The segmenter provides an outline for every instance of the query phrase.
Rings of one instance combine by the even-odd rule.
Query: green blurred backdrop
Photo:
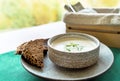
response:
[[[63,12],[63,0],[0,0],[0,30],[9,29],[15,29],[19,28],[28,27],[39,25],[47,23],[61,20]]]
[[[49,23],[49,22],[53,22],[61,20],[65,10],[64,9],[64,4],[68,3],[67,2],[67,0],[0,0],[0,30],[17,29],[19,28],[30,27],[39,25]],[[79,1],[80,1],[82,5],[86,8],[91,7],[95,7],[99,8],[104,7],[120,7],[120,0],[70,0],[72,4],[74,4],[78,2]]]

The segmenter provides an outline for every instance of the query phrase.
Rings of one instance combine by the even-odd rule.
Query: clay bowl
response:
[[[99,52],[100,44],[99,40],[95,37],[87,34],[81,33],[65,33],[67,34],[63,34],[57,35],[53,37],[48,40],[48,49],[49,59],[55,64],[61,67],[68,68],[84,68],[95,64],[97,61],[99,57]]]

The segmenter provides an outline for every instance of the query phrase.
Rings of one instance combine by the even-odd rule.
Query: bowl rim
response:
[[[50,38],[47,42],[48,47],[49,47],[54,50],[59,52],[71,54],[75,53],[76,54],[84,53],[92,51],[100,47],[100,43],[99,39],[92,35],[84,33],[80,33],[72,32],[68,32],[70,33],[65,33],[56,35]],[[94,40],[96,42],[96,46],[92,49],[86,51],[74,52],[68,52],[55,49],[51,44],[52,41],[56,40],[56,39],[61,37],[66,35],[76,35],[80,36],[78,35],[82,36],[86,36],[84,37],[89,39],[90,37],[90,40]]]

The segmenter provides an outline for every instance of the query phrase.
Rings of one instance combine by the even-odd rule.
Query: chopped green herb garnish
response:
[[[81,44],[75,43],[70,43],[65,45],[65,50],[69,52],[76,51],[77,51],[77,52],[82,50],[84,47],[84,46],[79,45]]]

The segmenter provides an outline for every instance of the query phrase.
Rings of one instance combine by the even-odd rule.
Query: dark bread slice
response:
[[[28,42],[26,42],[17,47],[17,51],[16,52],[17,54],[21,54],[25,59],[27,62],[38,67],[42,68],[44,65],[43,61],[44,57],[44,51],[47,51],[47,47],[46,42],[48,40],[42,39],[38,39],[34,40],[32,42],[32,40]]]

